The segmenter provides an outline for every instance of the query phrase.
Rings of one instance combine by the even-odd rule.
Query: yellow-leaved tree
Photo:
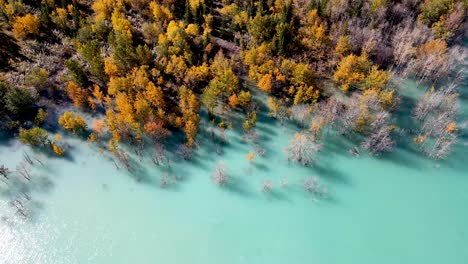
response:
[[[70,81],[67,86],[67,93],[69,98],[73,101],[73,105],[76,107],[84,107],[88,101],[88,95],[87,90],[84,89],[79,87],[75,82],[71,81]]]
[[[86,123],[83,118],[78,115],[71,112],[65,112],[59,119],[58,121],[59,125],[60,125],[67,130],[71,131],[75,134],[82,133],[80,132],[84,131],[87,127]]]
[[[17,16],[13,25],[13,32],[14,36],[18,39],[22,39],[29,35],[38,35],[39,33],[40,19],[36,16],[31,14],[27,14],[23,16]]]

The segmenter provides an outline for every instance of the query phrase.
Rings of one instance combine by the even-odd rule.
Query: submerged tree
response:
[[[32,170],[31,165],[26,162],[23,161],[18,164],[16,168],[16,175],[21,177],[27,180],[27,181],[31,181],[32,177]]]
[[[2,165],[0,165],[0,177],[1,175],[4,179],[8,180],[10,172],[10,171],[6,166]]]
[[[303,181],[304,188],[307,192],[312,193],[317,196],[322,196],[326,194],[327,193],[327,189],[323,187],[318,177],[316,176],[312,176],[314,177],[311,177],[304,179],[304,183]]]
[[[131,167],[129,154],[126,152],[119,149],[117,149],[114,153],[118,163],[119,164],[127,171],[131,171],[132,168]],[[118,169],[119,167],[117,166],[117,162],[116,165]]]
[[[193,149],[185,144],[179,144],[178,149],[177,147],[177,152],[178,156],[184,160],[191,160],[193,155]]]
[[[311,115],[311,109],[309,105],[303,104],[294,104],[290,109],[291,115],[291,119],[295,121],[300,125],[302,126],[310,119]]]
[[[169,163],[169,159],[167,158],[166,149],[164,145],[160,143],[156,143],[154,147],[154,152],[152,158],[153,163],[158,166],[164,164]]]
[[[397,107],[398,91],[389,80],[395,76],[403,77],[412,76],[426,82],[443,83],[458,69],[463,75],[468,51],[463,43],[467,25],[467,0],[390,1],[382,0],[353,1],[337,0],[249,0],[245,1],[175,0],[72,0],[12,1],[0,0],[0,127],[19,134],[20,140],[33,146],[48,146],[58,155],[64,155],[64,146],[48,138],[48,132],[39,127],[51,128],[49,121],[64,112],[62,102],[68,98],[79,111],[87,111],[103,120],[93,124],[89,140],[100,146],[109,139],[109,150],[129,164],[128,156],[119,151],[118,144],[127,145],[142,160],[144,143],[149,138],[154,148],[153,163],[169,167],[169,159],[163,144],[171,132],[183,132],[186,139],[175,152],[185,160],[192,159],[194,147],[206,140],[197,140],[206,109],[211,122],[220,122],[219,138],[211,133],[216,153],[221,154],[227,127],[242,126],[251,151],[246,159],[252,161],[265,154],[267,136],[260,138],[255,129],[258,120],[264,120],[262,104],[256,105],[254,101],[268,96],[266,103],[270,116],[282,123],[292,120],[308,131],[297,133],[286,150],[289,160],[306,165],[313,163],[322,146],[319,140],[335,131],[355,142],[372,154],[389,151],[394,147],[392,113]],[[424,153],[435,158],[444,158],[456,141],[461,126],[455,118],[455,93],[434,91],[421,99],[413,113],[420,128],[414,140]],[[69,110],[58,119],[65,129],[78,134],[86,129],[86,121]],[[332,81],[345,92],[335,91]],[[358,155],[360,149],[356,146],[351,153]]]
[[[418,135],[413,141],[418,145],[421,151],[428,156],[435,159],[444,159],[451,151],[451,149],[457,138],[457,128],[456,117],[458,113],[459,105],[457,100],[458,95],[455,91],[455,85],[453,84],[436,91],[433,87],[419,99],[413,111],[413,115],[419,124],[419,130]]]
[[[177,180],[175,176],[169,174],[169,173],[165,173],[160,175],[160,184],[163,189],[169,185],[175,184]]]
[[[227,184],[229,177],[227,174],[227,168],[224,163],[225,162],[219,161],[221,162],[218,162],[213,173],[212,178],[213,182],[217,185],[219,186],[223,186]]]
[[[372,154],[378,154],[382,152],[390,152],[393,148],[395,144],[394,140],[390,137],[392,127],[389,123],[390,118],[390,114],[387,112],[382,112],[377,114],[376,119],[370,124],[371,130],[363,143],[362,142],[362,147]]]
[[[303,165],[307,166],[312,164],[317,158],[317,154],[322,148],[322,144],[318,143],[312,134],[305,132],[300,132],[295,134],[286,149],[287,156],[289,161],[297,162]]]
[[[272,181],[271,180],[267,180],[262,183],[262,191],[268,193],[272,192],[274,187],[274,185]]]

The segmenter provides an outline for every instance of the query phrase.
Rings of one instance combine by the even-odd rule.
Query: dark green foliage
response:
[[[50,8],[46,1],[44,0],[41,3],[41,7],[40,12],[41,10],[40,17],[41,22],[45,28],[49,28],[51,25],[50,13]]]
[[[1,80],[0,81],[0,121],[5,114],[6,114],[5,103],[5,94],[6,94],[8,90],[8,86],[7,83]]]
[[[198,25],[202,25],[204,21],[203,17],[204,9],[204,8],[202,4],[201,4],[197,6],[194,18],[194,23]]]
[[[350,4],[350,15],[354,17],[361,17],[363,6],[365,2],[364,0],[359,0],[357,1],[351,1]]]
[[[205,0],[203,7],[203,13],[206,14],[212,14],[213,12],[213,0]]]
[[[286,55],[291,48],[291,45],[294,44],[295,38],[299,27],[299,23],[297,18],[293,12],[293,2],[289,1],[287,5],[283,6],[283,9],[281,14],[280,23],[276,25],[276,34],[275,36],[277,53],[280,55]]]
[[[317,14],[320,16],[321,16],[325,15],[328,2],[330,1],[328,0],[312,0],[309,5],[308,9],[310,10],[315,9],[317,10]]]
[[[79,28],[80,24],[80,20],[79,7],[76,1],[77,0],[73,0],[73,20],[74,30],[76,33]]]
[[[261,16],[257,14],[252,21],[248,26],[249,33],[253,35],[251,36],[258,42],[268,41],[272,39],[275,33],[276,22],[275,18],[269,15],[263,16]]]
[[[67,8],[68,5],[72,3],[71,2],[70,0],[61,0],[61,4],[62,8]]]
[[[276,37],[276,47],[278,54],[283,55],[286,53],[288,46],[289,42],[290,42],[292,37],[289,33],[289,27],[286,23],[281,23],[276,26],[276,32],[277,30]]]
[[[247,5],[247,11],[250,17],[253,17],[255,14],[255,1],[253,0],[248,0]]]
[[[127,37],[124,33],[120,32],[112,32],[109,35],[109,41],[114,49],[114,56],[115,62],[120,72],[126,72],[132,69],[136,64],[137,58],[136,60],[135,51],[133,45],[132,40]]]
[[[293,17],[293,10],[292,1],[289,1],[287,5],[283,6],[283,8],[281,16],[281,23],[287,23],[291,22],[291,21]]]
[[[21,123],[18,119],[23,121],[33,117],[34,113],[33,108],[35,103],[35,99],[32,95],[28,90],[15,87],[13,87],[4,81],[0,80],[0,125],[9,130],[15,130],[20,127]]]
[[[85,43],[77,50],[89,65],[89,72],[103,82],[106,81],[107,78],[104,73],[104,64],[103,60],[100,55],[100,45],[98,41],[96,40],[92,40],[90,41]]]
[[[150,50],[148,46],[146,45],[139,45],[135,50],[136,56],[138,59],[140,65],[150,65],[150,64],[152,60],[152,55]]]
[[[5,108],[7,112],[10,116],[17,118],[15,119],[23,120],[30,116],[35,103],[35,98],[30,91],[24,88],[14,87],[9,86],[4,96],[4,100]]]
[[[87,76],[82,67],[76,60],[72,59],[65,61],[65,65],[66,67],[69,71],[74,82],[78,84],[80,86],[86,86],[88,80]]]
[[[185,3],[184,20],[185,24],[188,24],[192,22],[192,13],[189,0],[186,0]]]
[[[98,39],[104,41],[109,40],[110,32],[111,32],[111,28],[109,24],[104,22],[105,21],[101,21],[94,24],[94,32]],[[110,42],[109,43],[110,45]]]
[[[49,74],[47,70],[42,68],[37,68],[33,70],[31,74],[30,74],[26,77],[25,84],[33,87],[39,92],[45,89],[47,85],[47,81],[49,77]]]
[[[94,39],[96,35],[94,33],[92,29],[90,24],[86,23],[85,23],[78,29],[76,37],[81,43],[85,43]]]
[[[267,1],[268,0],[259,0],[258,3],[257,15],[263,16],[264,15],[265,15],[268,10]]]
[[[426,0],[421,6],[421,17],[422,19],[430,24],[434,23],[434,22],[438,21],[441,16],[446,16],[451,9],[453,8],[455,0]]]

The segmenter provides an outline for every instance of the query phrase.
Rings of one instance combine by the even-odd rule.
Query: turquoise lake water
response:
[[[342,138],[333,137],[327,138],[316,166],[308,168],[288,163],[283,150],[296,128],[291,125],[281,126],[265,116],[260,116],[258,131],[262,134],[261,143],[267,152],[264,158],[257,157],[250,165],[245,156],[252,148],[241,139],[239,134],[230,133],[222,155],[216,155],[211,140],[202,140],[202,146],[196,153],[194,162],[173,162],[171,173],[179,178],[176,184],[164,189],[160,187],[159,176],[163,172],[146,159],[140,183],[127,173],[117,170],[109,159],[78,139],[68,138],[70,158],[48,158],[44,160],[45,165],[34,167],[36,185],[31,195],[32,219],[23,221],[14,216],[6,195],[0,197],[0,212],[4,219],[0,223],[0,263],[97,263],[101,264],[114,263],[176,263],[233,264],[241,263],[298,264],[308,263],[327,264],[349,263],[370,264],[420,263],[429,264],[452,263],[468,263],[468,138],[462,135],[452,155],[445,161],[428,160],[408,146],[411,139],[400,139],[399,148],[392,153],[378,158],[365,155],[357,158],[348,153],[351,143]],[[0,162],[13,169],[28,149],[15,141],[6,141],[0,144]],[[318,176],[328,191],[327,197],[317,199],[305,192],[302,185],[303,179],[310,176]],[[210,178],[216,162],[225,161],[232,183],[224,188],[216,187]],[[412,84],[402,84],[403,104],[410,104],[420,94]],[[466,94],[461,94],[462,118],[468,118],[468,99]],[[262,182],[268,179],[274,182],[274,191],[270,194],[261,191]],[[283,177],[288,177],[288,184],[282,188],[280,182]]]

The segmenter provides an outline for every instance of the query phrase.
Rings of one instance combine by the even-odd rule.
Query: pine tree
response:
[[[46,0],[43,0],[41,3],[41,7],[40,12],[41,10],[40,18],[41,22],[45,27],[48,30],[51,24],[50,15],[50,9],[48,4]]]
[[[192,21],[192,12],[189,0],[186,0],[185,3],[185,4],[184,21],[186,25],[190,24]]]

